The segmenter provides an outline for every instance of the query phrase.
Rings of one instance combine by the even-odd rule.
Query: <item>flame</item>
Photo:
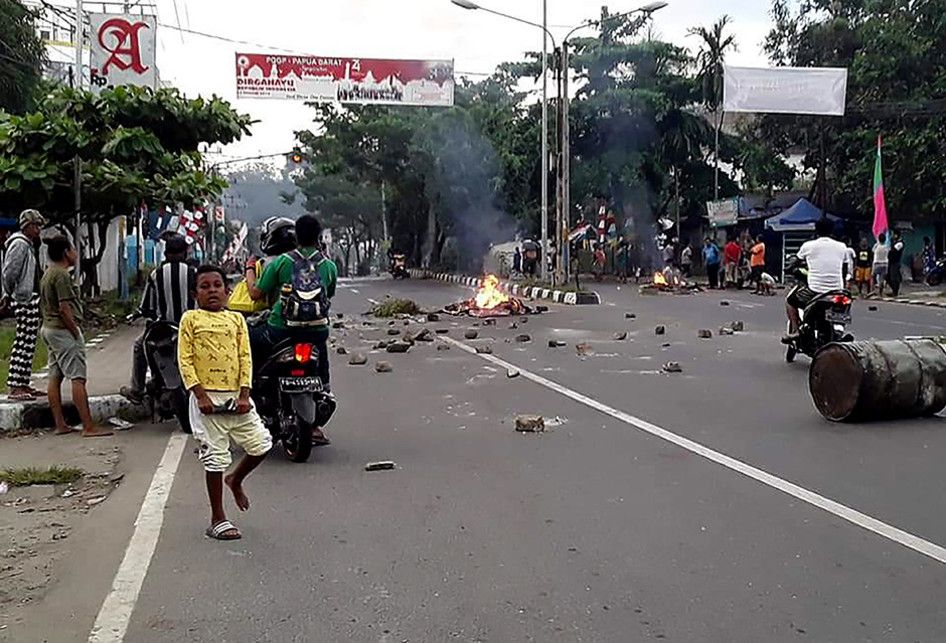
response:
[[[655,272],[653,276],[653,284],[660,286],[664,286],[668,285],[667,279],[665,277],[662,272]]]
[[[474,300],[477,307],[483,309],[493,309],[510,300],[509,296],[499,290],[498,286],[499,280],[495,275],[489,274],[484,278],[483,283],[476,293]]]

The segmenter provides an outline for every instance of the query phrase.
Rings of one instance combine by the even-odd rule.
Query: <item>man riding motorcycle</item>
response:
[[[329,331],[327,303],[334,296],[337,279],[337,266],[322,254],[320,244],[322,229],[318,220],[312,215],[304,215],[295,222],[295,240],[298,247],[284,253],[270,261],[260,277],[248,283],[250,297],[254,300],[268,299],[275,302],[266,323],[250,330],[250,339],[254,362],[262,363],[263,357],[269,355],[277,344],[288,339],[301,342],[311,343],[318,353],[318,374],[325,392],[331,393],[327,342]],[[286,309],[292,305],[285,293],[293,291],[292,285],[301,272],[312,268],[326,299],[316,319],[311,321],[294,320]],[[318,428],[312,433],[316,445],[328,444],[328,440]]]
[[[844,267],[850,260],[846,245],[831,238],[834,226],[828,218],[823,218],[816,222],[815,228],[817,238],[803,244],[797,254],[798,260],[807,263],[808,268],[807,283],[800,283],[791,290],[786,300],[786,310],[789,323],[789,334],[782,339],[783,343],[790,344],[797,339],[801,322],[799,310],[804,308],[817,296],[826,292],[844,289]],[[849,271],[854,267],[848,266]]]

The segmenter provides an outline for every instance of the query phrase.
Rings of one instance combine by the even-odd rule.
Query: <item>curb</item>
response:
[[[48,402],[34,401],[25,403],[9,402],[0,402],[0,433],[53,427],[54,423]],[[102,423],[113,417],[119,417],[128,421],[137,421],[150,417],[150,412],[145,406],[133,404],[118,394],[90,397],[89,401],[93,422]],[[73,425],[78,423],[78,415],[73,403],[64,403],[64,413],[68,424]]]
[[[874,298],[864,300],[869,302],[874,301],[912,305],[941,308],[946,308],[946,302],[934,301],[926,299],[920,300],[914,299],[885,297],[883,298]]]
[[[546,288],[531,286],[522,286],[513,282],[501,281],[498,286],[500,290],[508,294],[533,299],[543,299],[562,304],[571,305],[600,305],[600,295],[595,292],[568,292]],[[483,278],[447,273],[436,273],[420,269],[409,269],[409,273],[413,278],[424,279],[432,279],[469,287],[478,288],[483,284]]]

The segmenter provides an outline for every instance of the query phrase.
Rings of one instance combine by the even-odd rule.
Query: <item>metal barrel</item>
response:
[[[926,338],[888,341],[864,341],[828,344],[815,355],[809,373],[809,390],[815,407],[827,420],[848,422],[932,416],[946,408],[946,351],[938,341]]]

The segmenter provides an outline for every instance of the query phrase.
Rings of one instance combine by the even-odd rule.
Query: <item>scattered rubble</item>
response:
[[[730,306],[730,302],[726,300],[721,300],[720,303],[720,305],[726,307],[726,306]]]
[[[429,322],[436,322],[440,321],[440,316],[436,313],[428,313],[426,316],[426,320]]]
[[[386,300],[382,303],[376,305],[371,309],[370,313],[377,317],[388,318],[404,314],[411,315],[418,314],[420,310],[419,306],[414,301],[407,299],[395,299],[391,298]]]
[[[629,332],[623,331],[622,332],[618,332],[613,334],[612,338],[616,341],[623,341],[627,339],[628,333]]]
[[[869,307],[868,305],[868,311],[872,311],[873,312],[878,310],[878,306],[874,305],[870,305]]]
[[[386,348],[386,352],[391,353],[407,353],[412,346],[409,342],[401,341],[396,341],[388,344]]]
[[[388,342],[384,340],[381,340],[373,345],[372,348],[374,350],[385,350],[387,346]]]
[[[489,345],[480,345],[475,347],[476,354],[492,354],[494,349]]]
[[[520,376],[520,372],[518,370],[514,369],[507,369],[507,378],[511,379],[516,378]]]
[[[399,329],[395,328],[389,328],[387,332],[388,336],[395,336],[400,334],[401,332]]]
[[[566,342],[561,340],[549,340],[548,343],[548,347],[551,348],[558,348],[566,346]]]
[[[437,350],[440,351],[446,351],[451,349],[450,345],[442,343],[437,344]]]
[[[528,317],[521,317],[519,321],[523,324],[528,323],[529,320]]]
[[[332,328],[335,329],[345,329],[346,327],[345,322],[341,321],[337,321],[332,323]]]
[[[483,326],[495,326],[496,324],[496,319],[488,318],[487,318],[483,320]]]
[[[375,368],[376,372],[381,373],[388,373],[393,372],[393,367],[389,362],[380,361],[375,364]]]
[[[364,353],[359,352],[352,355],[349,360],[349,365],[359,366],[367,364],[368,358]]]
[[[432,334],[429,329],[424,328],[411,335],[409,341],[416,342],[432,342],[434,339]]]
[[[659,336],[664,334],[666,333],[666,329],[664,325],[659,325],[655,327],[655,334]]]
[[[661,345],[663,349],[664,348],[668,348],[671,347],[672,344],[670,342],[666,342]]]
[[[626,320],[627,319],[636,319],[636,313],[626,312],[624,316]]]
[[[338,346],[336,349],[336,353],[339,355],[346,355],[348,352],[346,347],[342,346]]]
[[[464,333],[464,337],[469,340],[476,339],[478,336],[478,331],[473,329],[467,329]]]
[[[516,336],[515,341],[519,343],[527,343],[532,341],[531,335],[527,334],[520,334]]]
[[[708,329],[700,329],[698,332],[698,337],[702,339],[707,339],[712,338],[712,331]]]
[[[734,335],[734,331],[733,329],[729,327],[724,326],[719,328],[718,334],[721,336],[729,336]]]
[[[539,415],[518,415],[515,419],[515,430],[518,432],[545,432],[545,422],[543,417]]]
[[[730,324],[731,329],[735,332],[743,332],[745,329],[745,325],[744,321],[735,321]]]
[[[583,343],[576,344],[575,348],[578,355],[582,356],[590,354],[594,352],[591,344],[585,342],[581,342]]]
[[[518,329],[518,323],[516,322],[511,322],[508,327],[511,331],[512,330]]]
[[[438,328],[434,330],[437,335],[445,335],[449,334],[450,330],[447,328]]]
[[[365,465],[364,470],[368,472],[388,470],[392,470],[396,468],[396,463],[393,461],[380,461],[376,462],[370,462]]]
[[[549,311],[549,307],[545,305],[537,305],[535,308],[535,312],[538,313],[544,313]]]
[[[668,373],[680,373],[683,371],[682,367],[679,362],[671,361],[663,364],[662,370]]]

